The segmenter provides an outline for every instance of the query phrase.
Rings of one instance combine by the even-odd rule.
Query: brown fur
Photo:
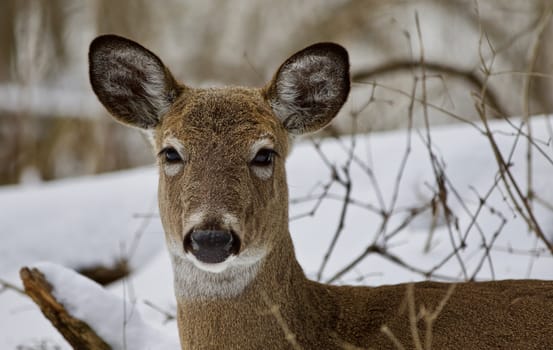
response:
[[[288,228],[288,197],[284,162],[289,149],[289,134],[318,129],[328,124],[344,101],[349,89],[349,78],[342,73],[348,68],[346,51],[330,44],[322,44],[296,54],[283,65],[271,83],[262,89],[233,88],[211,89],[193,89],[180,85],[168,92],[174,81],[166,67],[160,66],[139,76],[120,74],[110,81],[110,50],[131,50],[122,56],[140,55],[142,47],[125,39],[109,36],[91,45],[91,77],[94,89],[108,109],[122,122],[147,129],[153,134],[156,153],[162,150],[169,137],[177,140],[184,148],[182,165],[175,173],[164,171],[165,162],[160,154],[159,206],[169,248],[173,257],[178,308],[178,325],[183,349],[289,349],[295,340],[304,349],[333,349],[349,345],[378,349],[396,349],[395,344],[380,330],[385,324],[406,349],[414,347],[406,299],[406,284],[373,288],[324,285],[308,280],[297,262]],[[432,349],[553,349],[553,282],[525,280],[459,284],[432,327]],[[189,278],[184,272],[196,275],[198,269],[183,270],[182,244],[186,224],[198,210],[205,214],[201,226],[223,226],[221,212],[229,213],[238,218],[238,233],[242,241],[241,253],[252,248],[263,248],[266,252],[252,281],[237,295],[226,297],[203,296],[183,297],[181,281]],[[260,179],[250,165],[251,145],[262,136],[271,138],[276,154],[270,179]],[[428,310],[434,310],[446,294],[450,284],[426,282],[415,284],[414,297],[417,311],[423,306]],[[300,71],[310,74],[338,59],[337,67],[326,68],[328,84],[309,76],[301,80],[294,70],[296,58],[300,60]],[[129,70],[144,69],[143,59],[155,65],[162,62],[147,50],[138,67],[131,62]],[[166,79],[158,93],[149,86],[151,80]],[[426,331],[424,321],[418,320],[417,325],[424,346]],[[167,111],[156,110],[157,102],[174,101]],[[155,99],[153,103],[133,101],[133,91],[137,91],[140,99]],[[289,89],[289,96],[282,96],[276,85]],[[322,85],[331,92],[319,95],[315,90]],[[202,272],[205,278],[217,277],[215,273]],[[106,81],[124,85],[104,87]],[[316,55],[328,55],[332,60],[318,59]],[[114,98],[107,90],[123,92]],[[205,282],[195,279],[189,288]],[[147,114],[141,115],[141,108],[146,108]],[[105,62],[100,67],[94,62]]]

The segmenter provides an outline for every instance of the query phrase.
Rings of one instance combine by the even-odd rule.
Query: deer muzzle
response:
[[[208,264],[215,264],[223,262],[232,255],[238,254],[240,247],[240,239],[233,231],[215,230],[194,230],[186,235],[184,241],[184,250],[192,254],[201,262]]]

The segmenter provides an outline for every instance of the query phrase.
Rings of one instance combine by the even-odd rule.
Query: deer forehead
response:
[[[174,147],[177,151],[199,153],[215,148],[228,154],[236,153],[239,157],[252,156],[251,152],[258,148],[267,147],[273,148],[285,155],[288,147],[288,135],[282,124],[274,114],[258,89],[234,88],[191,89],[181,96],[174,104],[159,127],[156,139],[156,148],[160,149],[169,146]]]

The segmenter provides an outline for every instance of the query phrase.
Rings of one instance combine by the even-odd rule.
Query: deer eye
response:
[[[268,166],[272,164],[275,153],[276,154],[274,150],[264,148],[260,150],[259,150],[251,162],[251,165],[256,166]]]
[[[182,159],[180,155],[175,149],[171,147],[166,147],[168,148],[164,148],[161,152],[164,159],[169,163],[174,163],[182,161]]]

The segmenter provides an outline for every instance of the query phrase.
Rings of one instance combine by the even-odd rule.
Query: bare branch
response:
[[[467,81],[472,86],[477,90],[481,90],[483,86],[483,80],[472,70],[467,70],[463,69],[443,63],[433,62],[426,62],[403,60],[401,61],[388,62],[380,66],[367,70],[362,70],[352,74],[352,80],[356,82],[369,81],[376,79],[380,76],[385,74],[404,71],[412,71],[417,69],[421,69],[437,72],[440,74],[447,75]],[[497,110],[498,115],[503,116],[510,114],[503,110],[497,96],[493,93],[488,92],[487,101],[493,108]]]

